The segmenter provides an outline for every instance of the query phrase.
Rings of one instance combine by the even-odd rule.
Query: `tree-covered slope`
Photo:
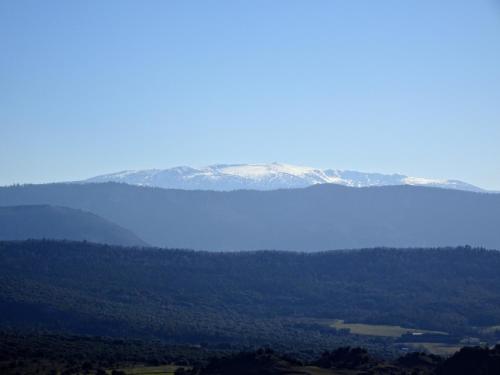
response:
[[[305,338],[311,342],[327,343],[334,331],[317,323],[326,319],[346,319],[356,322],[390,324],[464,334],[479,326],[500,325],[500,252],[466,248],[399,250],[382,249],[317,253],[313,254],[282,252],[215,253],[174,250],[125,248],[74,242],[28,241],[0,243],[0,321],[3,325],[57,329],[63,331],[98,334],[153,336],[178,341],[208,341],[227,342],[250,341],[278,341],[299,342]]]
[[[319,185],[307,188],[269,191],[252,191],[246,190],[225,192],[170,190],[112,183],[100,184],[58,184],[0,187],[0,205],[39,204],[59,205],[89,211],[131,230],[151,245],[209,250],[249,250],[270,249],[312,251],[383,246],[394,247],[424,247],[469,245],[500,249],[500,194],[475,193],[441,189],[406,186],[355,188],[332,185]]]
[[[0,207],[0,240],[52,239],[85,240],[93,242],[127,246],[146,246],[144,242],[131,232],[94,214],[75,209],[45,205],[31,205],[27,206],[14,206]]]

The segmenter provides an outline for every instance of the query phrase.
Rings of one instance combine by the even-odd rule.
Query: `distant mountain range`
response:
[[[298,188],[327,183],[355,187],[402,185],[412,185],[434,187],[479,192],[484,190],[476,186],[457,180],[441,180],[407,176],[399,174],[393,174],[367,173],[354,171],[333,169],[321,169],[276,163],[268,164],[250,164],[214,165],[202,168],[195,168],[184,166],[165,169],[137,170],[130,170],[93,177],[83,181],[86,182],[117,182],[145,186],[192,190],[205,190],[226,191],[242,189],[269,190],[288,188]]]
[[[117,225],[94,214],[77,209],[44,205],[27,205],[23,206],[16,206],[0,207],[0,240],[52,239],[75,240],[126,246],[146,246],[147,244],[128,230]]]
[[[412,186],[394,186],[355,188],[331,184],[324,184],[298,189],[287,189],[267,191],[243,190],[225,192],[164,189],[113,183],[94,183],[90,184],[55,184],[0,187],[0,206],[43,204],[62,206],[88,211],[130,230],[142,239],[155,246],[209,250],[248,250],[269,249],[311,251],[382,246],[399,247],[424,247],[468,245],[500,249],[500,233],[498,226],[500,215],[500,194],[480,193]]]

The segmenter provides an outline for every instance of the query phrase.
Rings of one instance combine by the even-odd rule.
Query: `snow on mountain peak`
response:
[[[357,187],[400,185],[412,185],[427,186],[472,191],[484,191],[478,187],[456,180],[431,179],[418,177],[411,177],[399,174],[391,174],[369,173],[345,170],[329,169],[321,169],[278,163],[265,164],[228,164],[213,165],[201,168],[195,168],[183,166],[166,169],[136,170],[130,170],[94,177],[83,182],[120,182],[139,185],[192,190],[196,189],[225,191],[243,189],[270,190],[274,189],[307,187],[312,185],[326,183]]]

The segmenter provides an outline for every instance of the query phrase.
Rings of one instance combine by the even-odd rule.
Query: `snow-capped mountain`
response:
[[[136,185],[193,190],[198,189],[224,191],[242,189],[271,190],[275,189],[307,187],[316,184],[330,183],[355,187],[398,185],[414,185],[435,187],[479,192],[485,190],[470,184],[456,180],[440,180],[406,176],[399,174],[390,174],[368,173],[345,170],[329,169],[320,169],[276,163],[268,164],[252,164],[214,165],[201,168],[195,168],[183,166],[166,169],[132,170],[98,176],[86,180],[83,182],[118,182]]]

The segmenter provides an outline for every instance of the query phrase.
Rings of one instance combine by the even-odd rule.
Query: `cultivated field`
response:
[[[141,366],[119,369],[124,372],[128,375],[173,375],[180,366],[166,365],[161,366]],[[111,373],[111,371],[108,372]]]
[[[329,322],[329,326],[336,329],[348,329],[352,334],[365,335],[376,336],[395,337],[399,337],[404,334],[411,333],[420,333],[437,334],[448,335],[444,332],[425,330],[401,327],[402,326],[384,325],[378,325],[355,323],[346,323],[342,320],[334,320],[333,322]]]

